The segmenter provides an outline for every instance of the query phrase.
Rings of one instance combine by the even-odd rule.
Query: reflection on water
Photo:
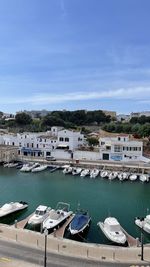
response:
[[[21,220],[33,212],[39,204],[50,206],[55,208],[58,201],[67,202],[71,204],[71,210],[75,211],[79,202],[84,209],[88,210],[92,218],[92,222],[86,238],[89,242],[104,243],[109,244],[109,242],[97,226],[97,221],[103,221],[108,216],[113,216],[117,218],[125,230],[135,237],[140,237],[140,230],[134,223],[134,218],[138,216],[143,217],[147,214],[147,209],[150,208],[150,184],[143,184],[138,181],[132,182],[129,181],[121,182],[117,180],[111,181],[99,177],[95,179],[85,178],[81,178],[80,176],[64,175],[61,170],[51,173],[48,170],[40,173],[21,173],[19,170],[0,167],[0,201],[1,205],[7,202],[14,201],[21,201],[19,200],[27,201],[29,205],[28,209],[3,220],[3,222],[10,223],[12,224],[15,220],[17,218]],[[150,242],[150,237],[145,233],[145,241]]]

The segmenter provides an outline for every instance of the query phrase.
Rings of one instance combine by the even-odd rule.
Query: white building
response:
[[[139,161],[143,159],[144,157],[142,156],[143,152],[143,142],[132,138],[131,139],[129,135],[117,135],[119,136],[111,137],[102,137],[99,139],[100,149],[100,159],[102,160],[121,161]]]
[[[84,135],[77,131],[72,130],[68,130],[64,129],[64,130],[58,132],[58,147],[61,148],[66,148],[73,151],[73,150],[78,148],[82,145],[84,144]]]
[[[144,116],[149,117],[150,115],[150,111],[144,111],[140,112],[133,112],[130,114],[130,118],[135,117],[139,117]]]

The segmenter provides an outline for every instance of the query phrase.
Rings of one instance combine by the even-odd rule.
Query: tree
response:
[[[89,144],[89,146],[95,146],[99,144],[99,143],[98,139],[97,139],[93,137],[89,137],[91,138],[87,138],[87,140]]]
[[[18,113],[15,117],[15,119],[16,123],[23,126],[23,125],[27,125],[31,123],[32,121],[32,120],[31,116],[27,114],[24,112],[20,113]]]

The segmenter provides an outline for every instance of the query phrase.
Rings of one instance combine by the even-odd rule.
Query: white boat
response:
[[[90,178],[96,178],[98,175],[99,174],[99,170],[94,168],[90,173]]]
[[[129,180],[133,181],[137,180],[137,176],[138,177],[136,173],[134,174],[129,175]]]
[[[111,180],[116,179],[118,175],[118,172],[114,171],[112,172],[110,172],[109,177],[108,179]]]
[[[148,182],[149,180],[149,175],[147,174],[140,174],[139,176],[139,180],[142,182]]]
[[[29,162],[28,164],[24,164],[20,170],[22,172],[29,172],[33,169],[39,166],[39,164],[37,163],[32,164],[34,163],[30,164]]]
[[[143,228],[144,231],[150,234],[150,215],[147,215],[142,222],[139,218],[137,218],[135,219],[135,223],[138,227]]]
[[[100,173],[101,178],[107,178],[109,174],[109,171],[105,170],[102,170]]]
[[[18,163],[11,163],[7,164],[7,166],[8,168],[12,168],[17,167]]]
[[[90,175],[90,170],[88,169],[83,169],[80,175],[82,177],[84,177]]]
[[[46,170],[48,166],[46,165],[41,165],[37,167],[36,167],[31,170],[31,172],[40,172]]]
[[[56,205],[56,209],[51,209],[51,210],[48,217],[43,221],[43,229],[45,229],[45,228],[50,231],[58,227],[59,227],[60,224],[64,222],[67,218],[71,216],[73,212],[68,209],[70,209],[70,205],[68,203],[58,202],[57,207]]]
[[[118,174],[118,178],[120,181],[127,180],[129,175],[127,172],[121,172]]]
[[[1,218],[8,215],[22,210],[28,207],[28,204],[25,202],[21,201],[19,202],[13,202],[7,203],[0,207],[0,218]]]
[[[119,223],[117,219],[113,217],[109,217],[105,219],[104,223],[102,222],[98,222],[98,225],[107,238],[111,241],[118,244],[125,244],[127,240],[126,237],[126,236],[123,232]]]
[[[72,174],[73,175],[79,175],[81,173],[82,169],[82,168],[75,167],[74,169],[73,167]]]
[[[51,209],[50,207],[42,205],[39,205],[36,209],[34,213],[30,218],[28,221],[28,224],[35,225],[37,225],[43,223],[43,222],[48,216]]]
[[[66,166],[68,167],[64,168],[63,173],[66,174],[71,174],[72,172],[72,167],[70,166]]]

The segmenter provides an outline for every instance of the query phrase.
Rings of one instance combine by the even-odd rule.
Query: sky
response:
[[[0,0],[0,110],[9,113],[26,110],[40,110],[44,109],[49,110],[75,110],[79,109],[94,110],[98,109],[115,111],[119,114],[122,113],[127,114],[133,112],[150,110],[150,15],[149,17],[150,4],[150,0],[31,0]]]

